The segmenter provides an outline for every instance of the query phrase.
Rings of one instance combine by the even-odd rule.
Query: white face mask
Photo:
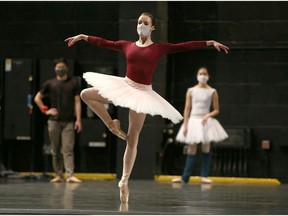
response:
[[[140,36],[148,37],[150,34],[150,28],[149,26],[142,23],[143,24],[138,24],[137,27],[137,32],[139,35]]]
[[[198,75],[197,78],[198,82],[202,84],[206,84],[208,82],[209,78],[208,76],[204,75]]]

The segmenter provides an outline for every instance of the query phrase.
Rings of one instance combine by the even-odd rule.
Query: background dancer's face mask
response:
[[[207,75],[198,75],[197,78],[198,82],[202,84],[206,84],[208,82],[209,78]]]
[[[146,25],[143,23],[139,24],[137,26],[137,33],[140,35],[138,36],[148,37],[150,34],[151,27],[148,25]]]

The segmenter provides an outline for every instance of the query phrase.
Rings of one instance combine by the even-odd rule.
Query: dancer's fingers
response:
[[[72,37],[68,37],[70,38],[66,38],[64,41],[66,42],[71,40],[72,39],[74,38]]]
[[[68,42],[67,45],[69,47],[73,45],[74,45],[74,44],[77,40],[76,41],[76,37],[71,37],[67,38],[63,41]]]

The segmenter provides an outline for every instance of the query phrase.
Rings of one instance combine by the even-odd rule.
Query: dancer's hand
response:
[[[207,115],[203,117],[202,121],[202,125],[205,126],[207,122],[210,117],[210,116]]]
[[[220,43],[216,41],[212,40],[208,41],[207,42],[207,46],[214,46],[216,49],[217,50],[220,52],[222,50],[224,50],[225,53],[228,54],[229,48],[228,46],[227,48],[227,46]]]
[[[187,135],[187,131],[188,131],[187,127],[184,127],[183,133],[186,138]]]
[[[86,40],[87,41],[88,36],[83,34],[80,34],[78,35],[64,39],[66,40],[63,41],[68,42],[67,46],[70,47],[73,45],[78,41],[82,40]]]

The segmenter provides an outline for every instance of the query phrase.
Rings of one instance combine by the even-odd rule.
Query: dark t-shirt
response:
[[[78,83],[75,79],[68,77],[65,81],[61,81],[56,78],[54,78],[45,82],[40,90],[40,91],[44,96],[48,96],[50,101],[50,108],[56,108],[58,112],[58,116],[51,116],[48,118],[52,120],[67,121],[74,121],[75,119],[75,96],[79,95],[80,93],[80,87]]]

